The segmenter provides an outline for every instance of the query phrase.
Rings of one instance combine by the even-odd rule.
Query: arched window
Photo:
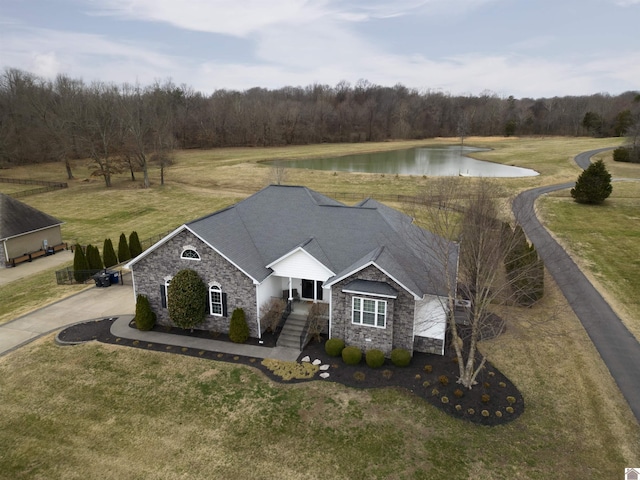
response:
[[[201,259],[199,254],[196,250],[195,247],[189,246],[187,246],[183,248],[181,255],[182,260],[183,259],[190,260],[199,260]]]
[[[223,316],[224,312],[223,298],[223,294],[220,285],[216,283],[210,284],[209,290],[210,310],[210,314],[216,316]]]

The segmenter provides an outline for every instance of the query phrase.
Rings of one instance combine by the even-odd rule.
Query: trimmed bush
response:
[[[139,330],[146,331],[151,330],[155,324],[156,316],[154,312],[152,311],[147,297],[142,294],[137,295],[136,304],[135,317],[134,319],[136,326]]]
[[[247,324],[245,314],[243,308],[237,308],[233,311],[230,323],[229,332],[229,337],[232,342],[239,343],[244,343],[248,340],[249,336],[249,328]]]
[[[143,250],[137,233],[136,231],[132,231],[129,237],[129,244],[130,258],[134,258],[141,254]]]
[[[394,365],[398,367],[405,367],[409,365],[412,357],[410,352],[405,349],[397,348],[392,350],[391,355],[391,360]]]
[[[89,270],[99,270],[103,269],[103,263],[98,249],[89,243],[86,248],[86,252],[85,254],[89,268]]]
[[[124,233],[122,233],[119,238],[118,253],[118,258],[120,263],[124,262],[131,259],[130,249],[129,248],[126,237]]]
[[[89,266],[87,260],[82,247],[77,243],[74,248],[74,260],[73,264],[74,274],[74,278],[77,283],[84,283],[89,277],[89,272],[88,274]]]
[[[441,375],[438,377],[438,381],[444,386],[448,385],[449,381],[449,378],[445,375]]]
[[[330,338],[325,344],[325,352],[329,355],[333,357],[337,357],[341,356],[342,352],[345,347],[345,343],[344,340],[337,338]]]
[[[488,403],[490,400],[490,395],[486,394],[482,394],[481,399],[482,402],[484,403]]]
[[[208,289],[196,271],[188,269],[182,269],[173,278],[168,287],[168,298],[171,300],[168,302],[169,316],[172,322],[179,327],[186,329],[193,328],[204,321],[207,306],[205,301]]]
[[[113,266],[118,264],[117,256],[114,249],[113,244],[110,238],[104,239],[103,250],[103,262],[105,268],[109,268]]]
[[[377,349],[373,349],[368,351],[367,351],[365,356],[366,364],[371,368],[377,368],[381,367],[384,363],[385,358],[383,352]]]
[[[341,355],[344,362],[349,365],[355,365],[359,364],[362,358],[362,351],[358,347],[352,346],[346,346],[342,351]]]

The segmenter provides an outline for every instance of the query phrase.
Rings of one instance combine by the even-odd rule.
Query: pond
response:
[[[516,177],[535,176],[539,173],[530,169],[477,160],[465,155],[469,153],[489,150],[484,148],[453,146],[443,146],[441,147],[426,147],[326,158],[320,158],[292,161],[279,161],[279,165],[289,168],[299,168],[320,170],[409,175],[446,176],[501,177]]]

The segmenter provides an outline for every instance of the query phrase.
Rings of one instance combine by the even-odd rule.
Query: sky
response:
[[[287,86],[354,84],[360,81],[391,87],[398,84],[421,91],[435,91],[453,95],[492,95],[536,98],[573,95],[612,94],[640,90],[640,0],[210,0],[0,0],[0,69],[16,68],[50,79],[61,73],[89,84],[94,81],[148,85],[169,80],[208,95],[219,89],[244,90],[256,87],[275,89]]]

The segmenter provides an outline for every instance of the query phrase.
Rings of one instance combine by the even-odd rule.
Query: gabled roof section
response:
[[[52,227],[64,223],[52,216],[38,210],[7,195],[0,193],[0,239],[6,239],[22,235],[27,233]]]
[[[437,264],[437,259],[422,245],[416,244],[411,237],[425,231],[412,224],[412,218],[370,199],[355,206],[348,206],[305,187],[271,185],[233,206],[185,224],[185,227],[259,283],[273,273],[270,266],[296,251],[303,250],[331,272],[338,272],[326,284],[330,284],[373,263],[416,297],[421,297],[427,293],[438,293],[443,289],[427,281]]]

